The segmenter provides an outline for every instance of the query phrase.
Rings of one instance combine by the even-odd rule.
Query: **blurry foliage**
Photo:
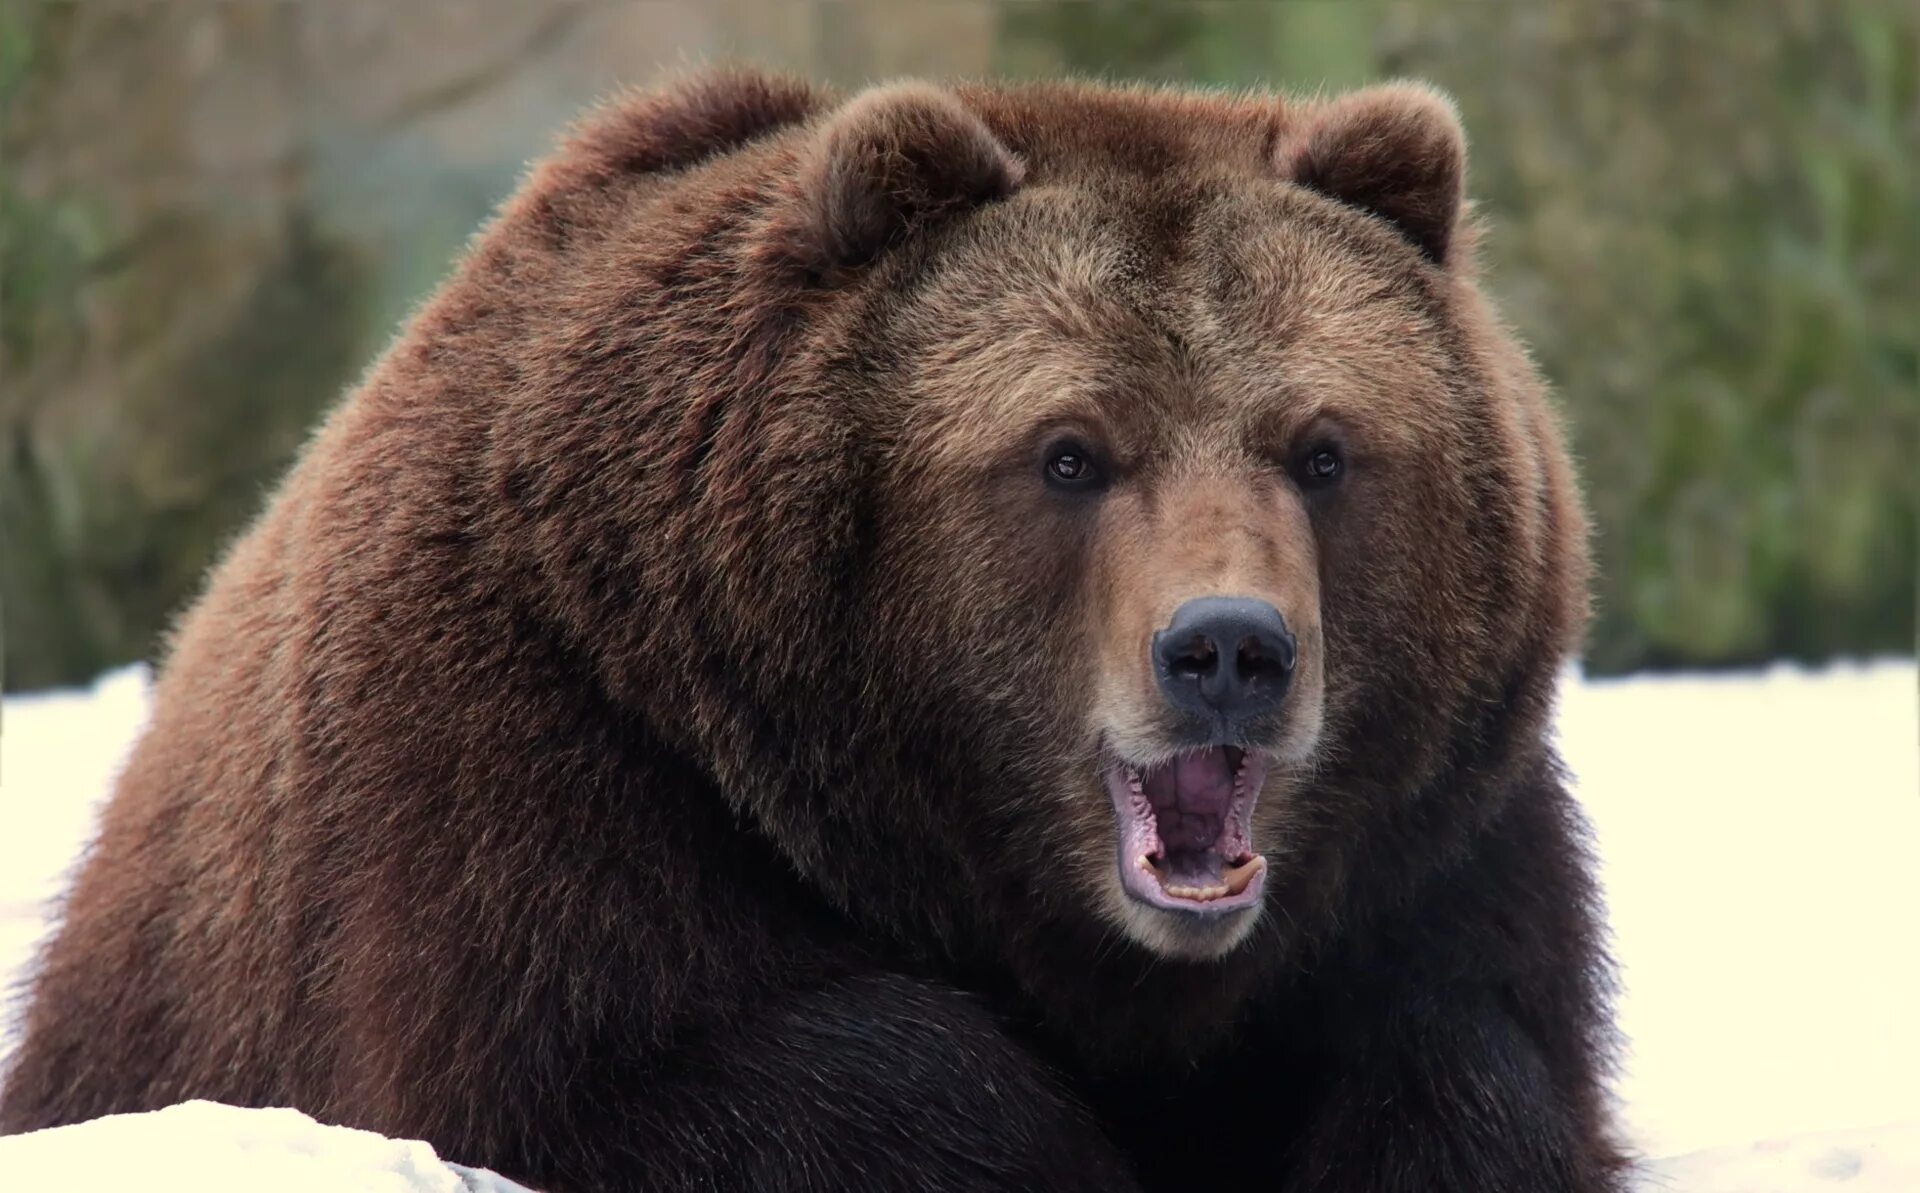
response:
[[[145,655],[221,546],[256,508],[321,409],[343,389],[553,127],[620,77],[642,79],[685,58],[737,55],[850,84],[907,71],[1138,78],[1314,92],[1401,74],[1431,78],[1458,97],[1473,143],[1471,188],[1486,226],[1487,277],[1560,393],[1573,430],[1595,520],[1597,618],[1588,663],[1597,672],[1913,649],[1920,435],[1920,88],[1916,9],[1897,0],[1621,1],[1292,0],[1282,3],[1139,0],[782,4],[769,0],[543,6],[52,5],[0,0],[0,541],[7,687],[77,681],[110,664]]]
[[[85,30],[74,6],[0,6],[0,95],[8,114],[0,179],[0,347],[6,387],[0,402],[0,572],[6,686],[10,690],[72,682],[156,650],[160,633],[264,495],[373,341],[365,333],[370,277],[355,249],[325,237],[290,185],[271,202],[237,208],[219,192],[234,179],[210,174],[206,191],[184,202],[180,180],[152,170],[145,159],[168,152],[179,114],[163,103],[147,105],[93,168],[138,175],[97,191],[48,187],[34,170],[54,154],[35,158],[20,137],[67,95],[53,76],[82,53],[144,54],[146,29],[112,14]],[[84,158],[94,147],[67,145],[63,152]]]

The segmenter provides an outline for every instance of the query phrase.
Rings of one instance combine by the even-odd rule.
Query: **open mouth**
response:
[[[1119,864],[1123,887],[1131,896],[1154,907],[1187,913],[1219,914],[1257,905],[1264,883],[1265,860],[1250,847],[1251,815],[1265,777],[1266,763],[1262,754],[1229,746],[1216,746],[1186,753],[1154,766],[1135,766],[1122,762],[1111,766],[1105,777],[1119,823]]]

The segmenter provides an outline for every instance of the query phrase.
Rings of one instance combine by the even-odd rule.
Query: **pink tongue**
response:
[[[1215,748],[1179,757],[1173,764],[1157,768],[1143,776],[1143,789],[1154,807],[1160,838],[1169,854],[1209,850],[1221,837],[1233,790],[1233,774],[1224,748]]]
[[[1179,804],[1184,810],[1224,812],[1231,796],[1233,775],[1224,749],[1217,748],[1182,756],[1175,765]]]
[[[1160,864],[1166,887],[1195,887],[1204,888],[1218,886],[1224,881],[1225,861],[1219,852],[1208,850],[1168,852]]]

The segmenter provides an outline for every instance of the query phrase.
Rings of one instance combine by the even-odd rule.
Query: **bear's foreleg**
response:
[[[983,1007],[961,993],[909,978],[884,974],[853,978],[819,990],[793,993],[757,1011],[749,1023],[710,1034],[667,1059],[641,1104],[632,1107],[631,1135],[618,1150],[635,1164],[634,1174],[606,1174],[602,1187],[646,1189],[861,1190],[1129,1190],[1138,1185],[1096,1123],[1045,1067],[1004,1034]]]
[[[1337,1043],[1324,1099],[1297,1152],[1289,1193],[1366,1190],[1370,1193],[1617,1193],[1622,1190],[1621,1163],[1609,1142],[1554,1079],[1544,1056],[1513,1018],[1488,999],[1450,1001],[1422,995],[1383,1019],[1369,1038],[1347,1038]]]

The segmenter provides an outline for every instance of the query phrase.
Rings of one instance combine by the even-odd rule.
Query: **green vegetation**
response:
[[[1589,666],[1603,672],[1914,649],[1920,517],[1920,15],[1894,0],[1596,4],[1581,0],[1290,0],[1280,3],[1095,0],[826,5],[797,23],[740,0],[728,11],[760,32],[755,56],[850,83],[907,69],[1156,79],[1313,92],[1404,74],[1430,78],[1457,96],[1473,142],[1472,190],[1487,228],[1486,271],[1567,408],[1594,513],[1599,572]],[[627,37],[636,78],[676,59],[651,41],[660,12],[601,24],[583,7],[575,33],[530,16],[445,27],[397,8],[373,42],[333,40],[324,8],[207,3],[129,8],[0,0],[0,594],[8,688],[70,682],[156,650],[160,633],[221,546],[254,511],[318,414],[375,352],[393,314],[425,292],[489,196],[504,195],[521,163],[604,83],[575,77],[574,60],[604,37]],[[381,57],[364,47],[390,42],[415,48]]]

